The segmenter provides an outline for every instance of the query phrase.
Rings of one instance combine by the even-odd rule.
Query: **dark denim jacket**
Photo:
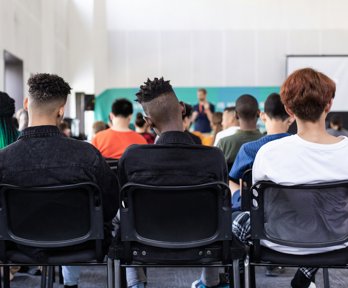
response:
[[[88,181],[96,183],[101,189],[103,199],[104,215],[105,222],[111,221],[116,214],[118,207],[118,184],[117,179],[99,152],[93,146],[88,143],[68,138],[61,134],[58,128],[54,126],[37,126],[25,129],[20,135],[17,141],[4,149],[0,150],[0,183],[3,183],[27,187],[34,186],[43,186],[78,183]]]

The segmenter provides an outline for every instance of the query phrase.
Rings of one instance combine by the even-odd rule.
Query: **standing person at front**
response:
[[[197,90],[197,95],[199,103],[193,107],[194,113],[193,111],[192,121],[194,124],[194,130],[203,133],[210,133],[211,131],[211,124],[210,124],[212,120],[213,114],[215,111],[215,106],[207,101],[207,93],[206,89],[202,88],[201,88]]]

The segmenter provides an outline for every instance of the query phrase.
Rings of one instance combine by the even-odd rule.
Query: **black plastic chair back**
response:
[[[176,186],[159,187],[144,185],[130,183],[123,187],[121,194],[121,199],[123,207],[121,209],[121,233],[122,241],[134,241],[151,246],[165,248],[189,248],[203,246],[214,242],[231,240],[231,211],[229,187],[224,182],[214,182],[209,184],[190,186]]]
[[[78,184],[60,186],[27,188],[8,185],[0,185],[0,234],[1,240],[10,241],[14,243],[31,247],[50,248],[65,247],[79,244],[93,240],[102,240],[104,236],[103,227],[103,221],[102,202],[99,188],[94,183],[82,183]]]
[[[250,205],[251,201],[251,197],[252,177],[252,169],[249,169],[244,172],[241,181],[242,179],[241,192],[240,190],[241,196],[241,210],[244,211],[250,211],[251,207]]]
[[[119,159],[106,158],[105,160],[109,166],[112,171],[117,174]]]
[[[307,185],[287,186],[278,185],[271,182],[261,182],[254,185],[252,189],[251,206],[251,231],[252,239],[257,241],[256,248],[259,244],[260,240],[267,240],[282,245],[301,248],[309,248],[326,247],[338,245],[348,242],[348,181],[337,182]]]

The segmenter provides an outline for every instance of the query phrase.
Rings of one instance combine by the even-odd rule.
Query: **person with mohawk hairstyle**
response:
[[[130,182],[157,186],[190,185],[194,185],[220,181],[227,183],[227,166],[223,154],[218,148],[196,145],[190,135],[184,132],[182,117],[185,112],[185,108],[182,102],[179,101],[169,81],[164,80],[163,77],[152,80],[148,79],[136,94],[137,101],[143,107],[145,114],[144,119],[159,137],[155,145],[133,145],[126,150],[119,162],[119,179],[121,187]],[[147,281],[142,269],[127,269],[127,276],[128,287],[136,288],[143,287],[143,283]],[[211,280],[218,285],[219,283],[219,274],[216,279]],[[227,285],[218,287],[229,287]]]

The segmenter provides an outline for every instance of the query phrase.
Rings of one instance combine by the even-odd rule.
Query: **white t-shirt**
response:
[[[264,180],[273,182],[284,185],[311,184],[344,180],[348,180],[348,164],[347,160],[348,154],[348,138],[343,136],[340,142],[333,144],[319,144],[307,141],[296,135],[291,136],[270,142],[261,147],[256,156],[253,166],[253,183]],[[298,255],[313,254],[341,249],[348,247],[348,242],[343,245],[320,248],[315,248],[307,249],[284,246],[267,241],[262,241],[263,245],[277,251],[285,253]]]
[[[214,143],[215,148],[216,147],[218,143],[221,139],[232,135],[236,133],[239,129],[239,127],[237,126],[232,126],[228,128],[217,133]]]

